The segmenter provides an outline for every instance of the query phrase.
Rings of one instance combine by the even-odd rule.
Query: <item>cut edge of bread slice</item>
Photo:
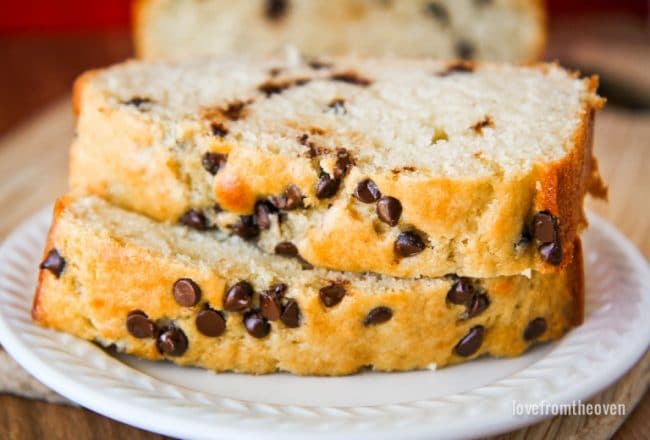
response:
[[[47,268],[40,271],[32,315],[40,325],[63,331],[145,359],[169,361],[221,371],[268,373],[279,370],[308,375],[339,375],[353,373],[368,367],[382,371],[410,370],[458,363],[484,355],[517,356],[536,343],[557,338],[581,322],[584,290],[582,259],[579,243],[574,247],[576,254],[570,267],[559,273],[462,281],[472,286],[472,297],[463,305],[449,301],[460,278],[404,280],[378,276],[329,272],[322,270],[302,271],[297,263],[261,253],[248,244],[215,233],[207,236],[180,226],[165,225],[111,205],[96,197],[77,198],[65,197],[58,201],[44,254]],[[243,323],[260,310],[261,295],[282,281],[287,287],[279,300],[283,314],[289,300],[296,301],[299,319],[290,321],[260,318],[264,326]],[[250,282],[255,290],[250,307],[243,311],[224,311],[224,293],[241,280]],[[225,331],[218,336],[205,336],[196,320],[200,312],[210,310],[224,318]],[[200,292],[195,303],[182,305],[175,299],[174,286],[179,279],[190,279]],[[341,286],[345,293],[338,303],[324,301],[333,297],[322,289],[332,285]],[[136,337],[126,319],[136,314]],[[51,257],[53,251],[66,263],[57,265]]]
[[[570,264],[571,246],[586,223],[582,204],[587,191],[597,196],[607,195],[592,151],[594,114],[605,102],[596,93],[598,77],[579,79],[579,73],[565,71],[553,63],[521,68],[526,72],[565,78],[567,88],[576,87],[570,134],[559,138],[554,158],[503,175],[495,161],[471,154],[469,143],[466,161],[482,171],[474,177],[438,175],[417,170],[376,170],[361,159],[362,149],[346,142],[356,161],[334,197],[322,200],[314,193],[320,178],[318,167],[331,176],[339,153],[333,148],[314,159],[300,154],[300,130],[283,138],[295,151],[275,152],[264,144],[245,145],[247,120],[230,122],[235,135],[222,139],[210,133],[213,116],[190,115],[177,117],[156,112],[156,104],[142,110],[125,103],[136,91],[126,91],[114,85],[107,88],[102,76],[133,70],[131,81],[142,81],[160,65],[175,71],[199,70],[213,62],[197,60],[189,65],[128,63],[106,71],[92,71],[80,77],[75,86],[74,106],[79,117],[77,138],[71,150],[70,186],[75,194],[97,194],[120,205],[164,221],[175,222],[190,209],[210,211],[215,202],[228,212],[219,224],[227,229],[235,223],[231,215],[249,215],[258,200],[279,195],[292,183],[300,188],[306,210],[288,211],[285,232],[262,234],[259,245],[270,253],[280,241],[293,241],[302,257],[315,265],[339,270],[372,271],[400,277],[439,276],[449,273],[482,277],[517,274],[527,270],[552,271]],[[532,219],[537,212],[548,212],[559,219],[559,234],[564,256],[556,266],[544,261],[533,245],[523,252],[514,245],[524,237]],[[369,208],[354,199],[355,186],[366,177],[378,183],[382,193],[399,199],[403,208],[401,223],[396,228],[386,228]],[[410,229],[420,231],[428,238],[426,250],[414,258],[395,258],[393,244],[398,234]],[[206,172],[200,161],[206,152],[229,155],[225,166],[214,176]],[[431,70],[457,68],[455,63],[416,61],[405,61],[406,68]],[[268,98],[255,96],[260,105],[286,104],[281,95]],[[500,69],[492,64],[464,63],[462,69]],[[262,61],[263,68],[254,67],[259,71],[282,62],[273,58]],[[390,61],[357,61],[370,63],[377,70]],[[366,92],[358,90],[338,87],[355,96]],[[211,105],[218,108],[230,102],[226,98]],[[255,132],[264,138],[267,134],[263,126]],[[344,57],[342,65],[357,62]],[[257,112],[255,103],[249,105],[251,113]],[[183,92],[170,89],[166,96]],[[321,72],[319,81],[328,82]],[[499,128],[482,127],[488,132]],[[321,135],[322,142],[332,141]],[[546,117],[542,111],[535,118]],[[255,89],[247,86],[247,94]],[[491,154],[501,154],[496,148]]]

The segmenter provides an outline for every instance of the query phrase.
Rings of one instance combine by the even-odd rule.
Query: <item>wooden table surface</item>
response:
[[[117,61],[130,54],[130,42],[124,33],[105,35],[91,35],[82,37],[0,39],[0,53],[6,54],[9,61],[0,72],[0,214],[0,241],[18,223],[66,190],[67,149],[73,133],[73,122],[68,97],[63,97],[75,75],[84,69]],[[650,112],[628,112],[611,106],[599,115],[596,126],[596,151],[601,163],[602,174],[610,187],[610,203],[588,202],[589,207],[616,225],[639,248],[647,259],[650,254]],[[557,417],[528,428],[499,437],[537,439],[571,436],[575,438],[622,438],[645,439],[650,437],[650,396],[646,393],[650,379],[650,354],[646,353],[640,362],[619,381],[593,398],[592,402],[628,404],[628,418],[569,416]],[[159,436],[124,425],[84,409],[33,401],[13,396],[0,395],[0,438],[22,439],[43,438],[65,439],[116,438],[153,439]],[[56,101],[39,109],[45,102],[57,97]]]

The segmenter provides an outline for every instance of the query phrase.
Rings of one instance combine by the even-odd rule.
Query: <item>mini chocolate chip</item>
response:
[[[354,165],[354,161],[347,150],[343,149],[339,149],[337,152],[337,159],[333,168],[333,174],[335,179],[342,179],[349,172],[350,168]]]
[[[240,281],[231,287],[226,293],[223,300],[223,306],[224,310],[235,312],[244,310],[251,305],[254,292],[253,288],[247,281]]]
[[[477,316],[487,309],[490,304],[489,299],[486,294],[477,294],[472,297],[468,303],[466,312],[463,314],[462,319],[469,319]]]
[[[298,142],[302,145],[306,146],[309,138],[309,135],[305,133],[298,137]]]
[[[312,80],[308,78],[299,78],[294,80],[293,79],[293,84],[297,86],[303,86],[307,84]]]
[[[147,338],[151,338],[155,336],[157,331],[155,323],[147,317],[145,313],[139,310],[137,310],[129,313],[126,320],[126,326],[129,333],[133,336],[139,339]]]
[[[455,49],[457,56],[461,59],[472,59],[475,53],[475,49],[474,45],[470,42],[466,40],[461,40],[456,43]]]
[[[287,187],[285,194],[287,202],[284,209],[293,209],[302,207],[302,194],[297,186],[292,184]]]
[[[257,89],[262,92],[267,96],[265,97],[270,97],[275,94],[279,94],[286,89],[288,89],[292,84],[287,81],[282,82],[272,81],[266,81],[258,86]]]
[[[411,231],[407,231],[399,234],[395,242],[394,247],[395,253],[402,257],[410,257],[418,254],[425,249],[425,243],[418,233]]]
[[[317,198],[322,199],[331,197],[335,195],[338,190],[340,183],[339,179],[334,179],[328,174],[324,172],[321,172],[319,179],[316,185],[316,189],[315,191]]]
[[[180,217],[179,221],[184,225],[198,230],[203,230],[207,229],[207,219],[201,211],[194,209],[190,209]]]
[[[228,130],[223,124],[219,123],[212,123],[211,126],[211,131],[214,136],[223,138],[224,137],[228,134]]]
[[[485,333],[485,328],[479,325],[471,328],[469,332],[458,342],[453,351],[458,355],[463,357],[467,357],[472,355],[477,352],[481,345],[483,341]]]
[[[482,134],[484,128],[493,128],[494,126],[494,122],[490,116],[486,114],[482,119],[478,121],[470,127],[476,134]]]
[[[464,277],[455,278],[455,281],[448,293],[446,298],[450,303],[458,305],[463,305],[467,308],[460,316],[461,320],[469,319],[479,315],[490,305],[489,297],[475,285],[472,279]]]
[[[152,103],[153,102],[150,98],[144,97],[140,97],[136,96],[126,101],[123,101],[123,104],[130,105],[134,106],[138,108],[144,104]]]
[[[328,110],[332,110],[335,114],[343,114],[347,113],[347,111],[345,107],[345,100],[342,98],[334,98],[327,104]]]
[[[443,77],[448,76],[454,73],[469,73],[473,72],[475,68],[475,64],[473,62],[466,60],[458,60],[452,62],[448,64],[445,70],[438,73],[437,72],[437,76]]]
[[[278,81],[269,80],[259,85],[257,89],[265,94],[267,98],[273,95],[282,93],[285,90],[290,88],[294,86],[303,86],[309,83],[311,80],[307,78],[297,78],[297,79]]]
[[[199,302],[201,295],[201,289],[194,281],[188,278],[181,278],[174,283],[173,288],[173,296],[178,304],[185,307],[191,307],[195,305]]]
[[[265,15],[271,20],[278,20],[284,16],[287,12],[288,6],[288,0],[266,0],[265,11]]]
[[[270,325],[267,321],[259,312],[255,311],[250,311],[243,316],[244,324],[246,329],[250,335],[256,338],[262,338],[268,335],[271,329]]]
[[[60,255],[57,249],[53,248],[48,252],[46,257],[39,266],[40,269],[45,269],[49,271],[57,278],[59,278],[66,265],[65,259]]]
[[[449,24],[449,15],[447,9],[442,5],[438,3],[434,2],[427,3],[426,9],[427,13],[431,15],[441,23],[445,25]]]
[[[386,322],[392,318],[393,314],[392,310],[388,307],[382,306],[374,308],[368,313],[363,322],[364,326],[376,325],[382,323]]]
[[[535,214],[531,223],[532,235],[538,245],[538,249],[543,260],[553,265],[557,265],[561,264],[563,257],[563,253],[559,235],[559,224],[557,218],[547,211],[543,211]]]
[[[363,203],[373,203],[380,199],[381,193],[379,189],[375,183],[370,179],[366,179],[358,183],[354,191],[354,195],[357,199]]]
[[[308,66],[315,70],[328,69],[332,67],[332,63],[330,63],[314,59],[308,62]]]
[[[271,202],[275,207],[279,209],[290,210],[302,207],[303,205],[303,197],[301,192],[299,188],[294,184],[290,184],[286,189],[284,194],[278,197],[272,197]]]
[[[210,308],[206,308],[198,313],[195,322],[198,331],[202,334],[209,337],[217,337],[224,333],[226,326],[226,321],[220,312]]]
[[[202,161],[201,161],[203,168],[211,174],[216,175],[219,170],[226,164],[227,159],[227,155],[218,153],[210,152],[206,152],[202,157]]]
[[[181,329],[174,327],[169,327],[162,332],[158,337],[156,346],[160,352],[169,356],[182,356],[186,351],[188,347],[188,339]]]
[[[287,327],[292,328],[296,328],[300,326],[301,314],[299,306],[297,302],[293,299],[289,299],[283,309],[280,319]]]
[[[523,336],[526,341],[530,341],[538,338],[545,332],[547,328],[547,324],[544,318],[538,317],[529,322],[524,332]]]
[[[540,245],[555,242],[558,240],[558,230],[559,228],[557,218],[547,211],[543,211],[534,215],[532,222],[532,234],[537,244]]]
[[[561,264],[563,257],[562,245],[558,242],[542,244],[538,249],[543,260],[550,264],[557,266]]]
[[[265,200],[257,201],[254,208],[255,214],[255,223],[260,229],[265,230],[269,229],[271,225],[271,215],[278,212],[277,208],[270,202]]]
[[[474,295],[475,291],[474,286],[471,279],[465,277],[461,277],[454,283],[450,289],[447,294],[447,300],[453,304],[460,305],[464,305],[469,303]]]
[[[269,229],[271,225],[271,212],[267,206],[263,205],[255,205],[255,215],[254,222],[260,229],[265,230]]]
[[[281,311],[281,304],[279,299],[275,292],[269,291],[263,291],[260,295],[260,311],[261,315],[270,321],[276,321],[280,319]]]
[[[380,199],[377,203],[376,209],[379,219],[384,222],[391,226],[395,226],[398,222],[402,212],[402,206],[399,200],[393,197],[389,196],[385,196]]]
[[[271,290],[279,297],[283,297],[286,292],[288,288],[288,286],[284,283],[279,282],[271,286]]]
[[[288,241],[284,241],[286,242],[281,242],[276,245],[274,250],[276,254],[290,257],[294,257],[298,255],[298,250],[296,246],[292,243]]]
[[[232,225],[231,229],[233,233],[242,238],[248,240],[257,237],[260,232],[260,227],[256,224],[255,217],[250,215],[245,216],[241,216],[239,220]]]
[[[220,113],[227,118],[232,121],[236,121],[243,117],[246,105],[252,101],[245,102],[237,100],[229,103],[226,107],[219,109]]]
[[[353,71],[347,71],[349,72],[344,72],[332,74],[329,78],[335,81],[342,82],[363,87],[366,87],[373,83],[372,81],[359,75],[359,74]]]
[[[323,287],[319,290],[319,295],[322,302],[326,307],[331,307],[337,305],[342,300],[346,293],[345,288],[341,284],[335,283],[331,283],[330,285]]]

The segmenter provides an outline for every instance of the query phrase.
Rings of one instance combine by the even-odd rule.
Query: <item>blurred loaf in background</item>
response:
[[[175,58],[207,54],[226,55],[236,53],[266,54],[277,52],[289,45],[295,46],[305,55],[313,55],[354,53],[374,56],[393,55],[450,59],[456,58],[519,62],[535,61],[542,57],[546,39],[544,2],[539,0],[243,0],[235,2],[226,0],[138,0],[134,6],[134,37],[137,55],[142,58]]]

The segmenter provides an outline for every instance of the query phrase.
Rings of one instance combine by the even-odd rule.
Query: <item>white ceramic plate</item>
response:
[[[111,355],[92,344],[67,335],[36,327],[30,319],[30,307],[43,245],[50,219],[48,208],[40,212],[17,229],[0,248],[0,341],[11,355],[36,378],[68,398],[99,413],[123,422],[167,435],[186,438],[256,439],[261,438],[363,438],[384,439],[474,437],[512,430],[540,420],[541,416],[513,415],[513,403],[568,403],[580,399],[585,400],[619,378],[647,350],[650,338],[650,273],[647,262],[619,232],[598,217],[591,216],[591,227],[585,235],[587,290],[585,323],[558,342],[540,346],[518,359],[483,359],[437,371],[423,371],[404,373],[369,373],[339,378],[309,378],[280,374],[265,376],[222,374]]]

